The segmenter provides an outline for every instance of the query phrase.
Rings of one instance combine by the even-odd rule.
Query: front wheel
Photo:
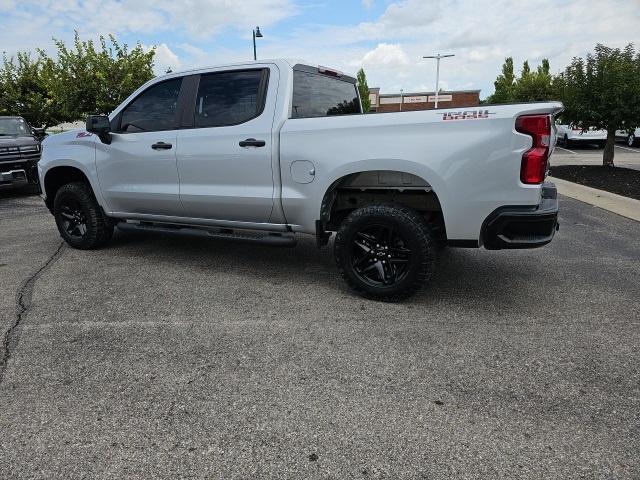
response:
[[[357,293],[368,298],[385,301],[399,301],[416,293],[432,276],[435,266],[436,243],[428,224],[418,213],[404,206],[386,204],[363,207],[351,213],[343,223],[335,239],[334,252],[339,272],[348,285]]]
[[[111,239],[113,232],[113,226],[104,215],[89,186],[81,182],[75,182],[64,185],[57,191],[54,201],[54,215],[58,229],[63,239],[71,246],[78,249],[90,249],[99,247],[105,244]]]

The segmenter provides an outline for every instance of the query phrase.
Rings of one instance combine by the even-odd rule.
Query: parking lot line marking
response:
[[[556,148],[570,153],[576,155],[578,154],[575,152],[562,147],[556,146]]]
[[[636,153],[640,153],[640,150],[633,149],[631,148],[625,147],[618,145],[614,145],[618,148],[619,148],[630,151]]]

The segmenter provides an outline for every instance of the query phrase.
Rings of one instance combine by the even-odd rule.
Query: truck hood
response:
[[[89,133],[82,129],[76,129],[65,132],[48,136],[43,142],[43,148],[54,145],[75,143],[78,141],[93,141],[93,134]]]
[[[18,136],[20,137],[12,136],[0,136],[0,148],[6,147],[39,145],[38,141],[35,137],[29,136]]]

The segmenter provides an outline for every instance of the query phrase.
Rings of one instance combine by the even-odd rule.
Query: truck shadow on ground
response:
[[[33,196],[38,196],[37,186],[28,186],[17,189],[9,188],[0,188],[0,200],[5,199],[16,199],[28,197]]]
[[[267,276],[271,282],[285,286],[294,282],[331,290],[347,295],[353,294],[339,276],[333,257],[333,242],[321,249],[317,249],[313,237],[300,236],[296,248],[276,248],[216,239],[195,238],[162,234],[134,233],[117,231],[109,249],[113,255],[115,250],[126,256],[143,257],[154,262],[162,262],[164,266],[201,271],[219,272],[222,267],[225,272],[236,272],[250,279],[263,279]],[[542,276],[548,278],[543,290],[552,295],[556,283],[553,279],[553,262],[545,259],[545,253],[527,253],[511,251],[491,252],[480,249],[463,249],[447,248],[438,252],[436,270],[430,284],[413,297],[402,303],[419,304],[431,304],[435,302],[450,301],[463,304],[481,304],[491,309],[516,307],[528,301],[525,293],[527,284],[536,282]]]

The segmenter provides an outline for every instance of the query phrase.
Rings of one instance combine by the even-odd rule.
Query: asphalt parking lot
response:
[[[640,223],[561,197],[561,229],[551,246],[531,251],[444,250],[433,285],[411,300],[400,304],[373,303],[353,296],[337,276],[330,249],[317,250],[312,239],[304,240],[294,250],[254,247],[212,240],[120,234],[109,248],[85,253],[62,246],[53,221],[37,196],[3,195],[0,199],[0,315],[3,332],[10,331],[2,352],[7,361],[0,372],[0,478],[221,478],[465,478],[640,479]]]
[[[603,149],[591,144],[573,145],[567,148],[556,146],[551,161],[551,165],[555,166],[562,165],[602,165]],[[640,148],[636,147],[628,147],[626,144],[616,143],[614,153],[614,162],[616,166],[640,170]]]

